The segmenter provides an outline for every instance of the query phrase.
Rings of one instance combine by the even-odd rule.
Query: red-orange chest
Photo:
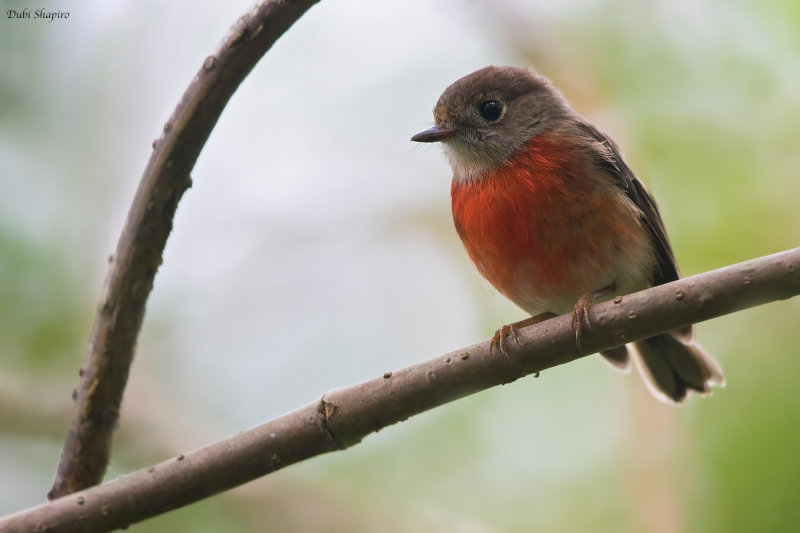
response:
[[[621,251],[645,239],[636,211],[604,178],[585,175],[583,161],[571,159],[568,152],[544,138],[532,142],[503,167],[473,181],[461,182],[454,180],[451,191],[454,222],[465,248],[481,273],[499,290],[517,304],[532,313],[546,311],[560,312],[563,307],[573,304],[580,295],[601,289],[617,281]]]

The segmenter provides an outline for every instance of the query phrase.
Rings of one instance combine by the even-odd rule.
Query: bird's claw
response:
[[[590,316],[590,311],[594,298],[592,294],[587,294],[580,297],[575,305],[572,317],[572,328],[575,334],[575,342],[579,353],[582,353],[581,341],[580,342],[583,331],[591,327]]]
[[[508,357],[509,355],[508,350],[507,337],[511,336],[518,345],[519,343],[517,336],[517,329],[514,324],[507,324],[509,325],[504,325],[494,333],[490,346],[490,351],[498,350],[503,356]]]
[[[515,343],[519,346],[519,341],[517,335],[517,331],[521,328],[532,325],[557,316],[549,312],[545,312],[540,314],[530,317],[514,323],[503,326],[495,332],[490,345],[490,351],[499,350],[501,354],[507,357],[509,356],[508,347],[506,338],[510,336],[513,338]]]

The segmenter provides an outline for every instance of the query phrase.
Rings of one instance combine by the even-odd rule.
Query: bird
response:
[[[526,67],[488,66],[454,81],[441,95],[433,108],[434,126],[412,136],[411,141],[442,144],[453,173],[451,188],[452,214],[455,228],[471,260],[490,284],[532,317],[496,330],[491,347],[507,351],[507,337],[513,336],[519,327],[570,312],[579,352],[581,333],[591,326],[591,304],[679,279],[678,266],[654,198],[624,160],[617,143],[574,110],[554,85],[545,77]],[[714,357],[696,341],[694,324],[602,352],[602,356],[618,369],[628,371],[633,360],[656,399],[673,404],[682,403],[690,393],[709,395],[712,387],[726,384],[722,369]]]

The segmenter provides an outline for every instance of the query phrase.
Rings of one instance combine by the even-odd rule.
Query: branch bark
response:
[[[570,315],[566,315],[518,330],[518,343],[506,357],[491,353],[488,340],[360,384],[326,393],[321,400],[248,431],[124,477],[1,519],[0,528],[3,532],[44,531],[106,531],[125,526],[199,500],[313,456],[353,446],[370,433],[457,398],[580,358],[587,354],[764,303],[800,294],[800,247],[665,284],[592,307],[592,327],[582,335],[583,354],[577,353]]]
[[[91,336],[88,352],[80,373],[80,382],[74,394],[75,406],[59,462],[53,487],[47,495],[51,499],[100,483],[108,465],[112,435],[118,419],[122,398],[145,308],[172,224],[178,202],[191,183],[190,172],[228,100],[256,63],[284,32],[318,0],[266,0],[238,21],[215,54],[207,58],[187,89],[164,129],[163,135],[153,144],[154,150],[144,172],[110,265]]]

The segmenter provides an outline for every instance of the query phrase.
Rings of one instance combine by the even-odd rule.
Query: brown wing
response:
[[[724,385],[725,381],[721,368],[714,358],[694,341],[694,325],[687,325],[664,334],[635,342],[636,351],[640,354],[640,368],[647,384],[658,398],[677,403],[683,401],[691,389],[705,395],[709,393],[711,385]],[[589,149],[596,162],[605,168],[609,176],[625,193],[641,211],[641,217],[650,231],[658,258],[651,282],[658,285],[677,280],[679,276],[677,265],[657,206],[653,198],[624,161],[616,144],[593,126],[585,122],[580,124],[580,128],[599,144]],[[627,368],[629,361],[627,348],[623,346],[603,353],[604,357],[619,368]]]
[[[597,163],[604,168],[612,179],[625,193],[641,211],[643,220],[650,231],[658,259],[652,280],[653,285],[658,285],[676,280],[680,277],[676,261],[668,239],[664,225],[657,206],[653,198],[627,165],[621,156],[618,146],[608,137],[592,125],[586,122],[581,122],[580,127],[582,131],[598,142],[602,146],[596,147],[591,152]]]

